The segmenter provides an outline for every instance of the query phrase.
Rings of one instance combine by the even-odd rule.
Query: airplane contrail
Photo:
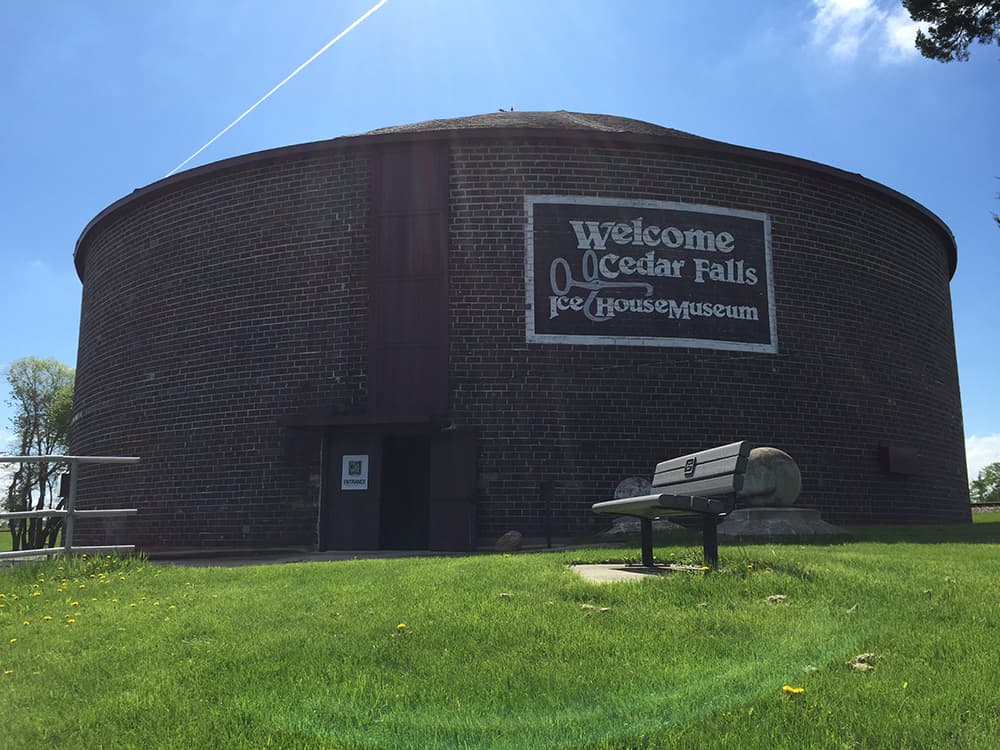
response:
[[[320,56],[384,5],[389,0],[380,0],[378,2],[322,47],[228,125],[200,148],[164,176],[169,177],[182,168],[215,142],[242,120],[261,104]]]

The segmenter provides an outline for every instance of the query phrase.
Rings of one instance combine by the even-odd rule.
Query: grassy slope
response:
[[[92,561],[0,572],[0,705],[5,706],[5,747],[512,747],[988,747],[1000,736],[1000,682],[993,643],[1000,621],[1000,524],[979,524],[958,529],[861,529],[861,542],[837,545],[722,546],[723,570],[716,574],[674,574],[636,584],[592,586],[565,569],[567,561],[604,559],[610,551],[443,559],[385,560],[228,569],[163,568],[140,562]],[[860,652],[877,653],[874,671],[854,672],[844,663]],[[696,555],[695,537],[683,537],[682,559]],[[783,683],[806,689],[794,698],[782,692]],[[787,598],[773,605],[765,600],[776,593]]]

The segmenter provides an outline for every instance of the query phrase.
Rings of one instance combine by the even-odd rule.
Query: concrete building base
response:
[[[720,538],[740,540],[773,540],[807,536],[842,536],[847,534],[844,530],[822,520],[820,513],[816,509],[789,507],[756,507],[736,510],[729,514],[717,528]]]

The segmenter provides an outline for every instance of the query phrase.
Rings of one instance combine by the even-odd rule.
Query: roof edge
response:
[[[908,196],[862,175],[803,158],[699,137],[667,135],[650,135],[622,132],[529,127],[495,127],[360,134],[273,148],[220,160],[163,178],[136,190],[112,203],[95,216],[83,229],[75,245],[73,255],[78,276],[83,279],[84,250],[89,234],[125,208],[142,203],[163,191],[226,171],[281,158],[296,157],[351,148],[363,148],[386,144],[416,143],[428,141],[515,140],[547,138],[566,141],[597,142],[607,145],[660,145],[691,153],[734,156],[820,174],[868,189],[899,202],[926,218],[941,232],[948,249],[949,278],[953,278],[957,268],[957,242],[951,230],[938,215]]]

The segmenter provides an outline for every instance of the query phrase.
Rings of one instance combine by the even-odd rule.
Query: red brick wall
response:
[[[507,139],[483,130],[453,139],[451,154],[449,284],[451,417],[456,425],[480,433],[479,534],[489,538],[512,528],[534,536],[543,532],[542,488],[551,493],[556,534],[578,533],[604,523],[589,513],[590,503],[610,496],[621,477],[650,474],[657,460],[739,439],[782,448],[796,458],[804,474],[800,505],[819,508],[831,522],[956,522],[969,520],[963,436],[950,306],[948,246],[940,227],[916,208],[878,188],[789,160],[685,150],[679,145],[623,137],[618,145],[547,136]],[[243,158],[172,180],[108,212],[85,232],[78,255],[84,286],[72,451],[79,454],[141,455],[138,468],[88,467],[80,491],[96,505],[139,505],[139,518],[90,526],[95,539],[106,531],[144,546],[315,544],[319,448],[289,462],[277,419],[292,412],[331,407],[362,415],[366,402],[369,171],[370,137]],[[673,348],[525,344],[524,279],[524,194],[555,194],[678,201],[770,214],[779,354]],[[883,443],[919,449],[921,473],[903,477],[884,472],[878,450]]]
[[[482,430],[480,530],[486,536],[511,528],[540,529],[539,482],[552,482],[558,526],[576,532],[593,526],[586,511],[595,497],[610,498],[618,480],[629,475],[648,476],[658,460],[739,439],[782,448],[798,460],[803,474],[802,505],[819,508],[830,522],[962,522],[969,519],[963,435],[950,305],[948,256],[941,230],[910,207],[879,192],[827,176],[768,162],[688,155],[646,147],[590,148],[552,142],[503,147],[470,144],[453,149],[451,222],[452,388],[455,417]],[[772,218],[773,267],[779,347],[778,355],[696,349],[524,344],[523,201],[526,192],[675,201],[767,212]],[[919,476],[889,475],[880,464],[880,444],[917,448],[922,459]]]
[[[92,232],[85,248],[84,283],[72,450],[82,454],[139,455],[143,463],[131,468],[87,467],[80,486],[81,496],[97,504],[138,505],[141,515],[122,524],[115,536],[146,546],[312,544],[317,522],[317,465],[287,462],[278,417],[301,410],[334,404],[364,409],[366,398],[367,323],[368,161],[364,152],[264,163],[211,175],[175,190],[162,191]],[[80,522],[81,533],[100,530],[97,522]],[[319,446],[309,448],[318,462]]]

